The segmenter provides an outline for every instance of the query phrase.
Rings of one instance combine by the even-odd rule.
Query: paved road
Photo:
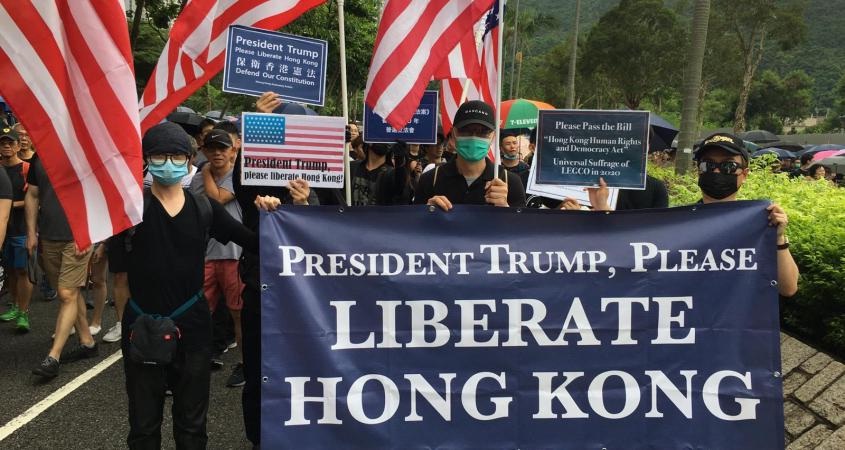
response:
[[[0,442],[1,449],[126,449],[125,438],[128,432],[127,408],[122,365],[122,360],[117,360],[114,364],[47,409]],[[119,344],[100,343],[100,357],[64,365],[59,376],[45,384],[31,374],[31,370],[48,352],[58,306],[57,301],[47,302],[36,291],[31,307],[32,330],[26,334],[16,334],[13,323],[0,323],[0,420],[0,428],[119,350]],[[212,387],[208,425],[209,449],[247,449],[252,448],[244,436],[240,403],[241,388],[226,388],[225,382],[237,357],[233,350],[224,355],[226,365],[224,369],[212,373]],[[165,422],[162,429],[164,449],[174,448],[169,417],[170,400],[165,407]],[[106,307],[103,330],[107,330],[115,321],[113,308]],[[1,309],[5,310],[7,297],[3,297]]]

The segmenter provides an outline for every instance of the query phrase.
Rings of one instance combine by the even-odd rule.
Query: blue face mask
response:
[[[169,158],[164,164],[158,165],[150,163],[149,166],[149,173],[152,175],[153,179],[163,185],[169,186],[179,183],[184,177],[188,175],[188,163],[181,166],[175,165]]]
[[[467,161],[472,162],[480,161],[487,155],[490,144],[490,140],[483,138],[472,136],[467,137],[456,137],[456,147],[458,155]]]

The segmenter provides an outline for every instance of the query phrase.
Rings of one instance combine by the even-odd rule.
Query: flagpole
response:
[[[345,35],[345,29],[344,8],[345,0],[337,0],[338,8],[339,38],[340,60],[341,90],[342,110],[345,123],[349,124],[349,114],[347,94],[346,48]],[[350,143],[346,143],[344,147],[345,198],[347,207],[351,205],[351,176],[349,150]]]
[[[493,147],[495,155],[494,168],[494,175],[498,177],[501,158],[499,147],[500,139],[501,108],[502,74],[503,74],[502,65],[503,56],[502,53],[503,49],[504,9],[505,0],[498,0],[498,23],[497,27],[499,35],[497,47],[497,83],[495,98],[496,98],[495,117],[495,142]]]

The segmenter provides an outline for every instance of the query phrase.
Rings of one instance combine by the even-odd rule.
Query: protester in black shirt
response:
[[[28,332],[30,328],[29,315],[29,306],[33,287],[27,274],[26,223],[24,207],[24,202],[26,186],[26,175],[29,169],[29,163],[21,160],[18,156],[20,148],[20,136],[12,129],[5,129],[0,138],[0,157],[2,157],[2,164],[12,185],[13,199],[12,209],[7,228],[7,233],[3,247],[3,265],[10,294],[13,300],[13,305],[10,311],[0,316],[0,321],[15,321],[17,331]]]
[[[243,306],[241,313],[244,373],[245,382],[242,393],[243,416],[246,436],[257,448],[260,444],[261,404],[261,317],[260,262],[258,252],[244,247],[239,267],[244,289],[242,294]],[[239,203],[243,212],[242,223],[251,230],[258,232],[259,213],[252,205],[256,200],[270,196],[281,199],[283,203],[305,205],[318,203],[316,192],[311,189],[307,181],[300,179],[292,180],[287,187],[247,186],[241,184],[241,163],[239,154],[233,170],[233,182],[236,199]],[[282,103],[274,92],[266,92],[256,102],[256,108],[259,112],[270,113]]]
[[[177,124],[166,122],[151,128],[144,137],[142,145],[146,162],[153,177],[152,189],[145,195],[143,221],[127,239],[127,262],[129,286],[132,297],[122,320],[122,345],[128,402],[130,429],[127,441],[129,448],[160,448],[161,430],[165,393],[168,388],[173,392],[173,433],[177,448],[205,448],[207,443],[206,420],[209,399],[211,340],[211,318],[207,303],[202,300],[203,271],[207,240],[212,237],[222,243],[232,241],[254,252],[258,249],[257,235],[241,225],[217,202],[187,192],[181,186],[181,180],[188,172],[189,159],[192,152],[190,137]],[[180,341],[171,363],[166,365],[152,365],[137,361],[130,352],[134,323],[141,314],[171,316],[180,331]],[[273,209],[279,204],[278,199],[262,198],[254,204],[267,209]],[[173,312],[188,308],[178,315]]]
[[[470,101],[461,105],[455,115],[454,126],[449,138],[454,144],[457,150],[457,157],[446,164],[424,173],[418,183],[414,203],[435,205],[445,210],[450,210],[453,204],[492,204],[498,206],[522,207],[525,203],[525,194],[520,177],[501,169],[498,177],[494,176],[494,164],[485,158],[492,140],[495,129],[494,113],[491,106],[481,101]]]
[[[530,175],[530,166],[525,162],[520,159],[520,136],[511,132],[509,133],[502,131],[500,139],[501,166],[511,173],[520,177],[524,189],[527,189],[527,182]]]

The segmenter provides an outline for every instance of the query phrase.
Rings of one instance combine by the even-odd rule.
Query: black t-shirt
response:
[[[26,184],[24,172],[24,164],[30,164],[22,162],[14,166],[3,167],[11,183],[11,187],[13,196],[13,201],[22,201],[25,197],[25,189]],[[6,234],[8,236],[25,236],[27,232],[25,218],[25,211],[23,207],[17,208],[13,207],[11,212]]]
[[[384,164],[372,170],[368,170],[366,166],[366,160],[363,161],[356,161],[351,165],[350,172],[352,175],[352,184],[351,188],[352,198],[352,205],[357,206],[367,206],[380,204],[381,193],[379,191],[380,186],[384,183],[380,182],[384,176],[392,178],[392,169],[389,165]]]
[[[206,244],[198,205],[194,196],[186,192],[184,207],[172,218],[154,195],[150,196],[150,203],[145,209],[142,223],[136,227],[128,256],[128,279],[132,298],[145,314],[169,315],[201,290],[203,285]],[[257,235],[249,232],[216,201],[210,200],[212,210],[212,221],[208,236],[222,243],[233,241],[244,247],[257,251]],[[211,323],[209,310],[205,301],[199,301],[175,321],[182,331],[184,346],[196,348],[211,345]],[[133,313],[129,323],[135,318]]]
[[[44,168],[36,154],[31,160],[29,171],[27,177],[27,184],[38,187],[39,200],[38,229],[40,238],[55,241],[73,241],[73,237],[68,220]]]
[[[620,190],[617,201],[616,210],[627,210],[657,208],[664,208],[668,207],[668,192],[662,181],[651,176],[647,176],[646,181],[646,190],[630,190],[626,189]]]
[[[0,171],[0,200],[12,200],[13,198],[12,185],[8,176],[5,171]]]
[[[527,188],[527,182],[530,175],[530,166],[523,161],[519,161],[517,165],[512,167],[506,167],[503,165],[510,173],[515,174],[519,176],[522,182],[524,190],[528,189]]]
[[[452,204],[475,204],[482,205],[486,204],[485,198],[485,184],[493,179],[494,164],[487,159],[485,169],[479,178],[475,180],[468,186],[466,178],[458,172],[456,158],[448,163],[422,174],[419,180],[414,201],[415,204],[426,204],[429,198],[438,195],[445,195]],[[508,203],[510,207],[524,207],[526,200],[525,193],[520,176],[508,172],[507,176],[508,192]],[[500,166],[500,178],[504,178],[505,170]]]

